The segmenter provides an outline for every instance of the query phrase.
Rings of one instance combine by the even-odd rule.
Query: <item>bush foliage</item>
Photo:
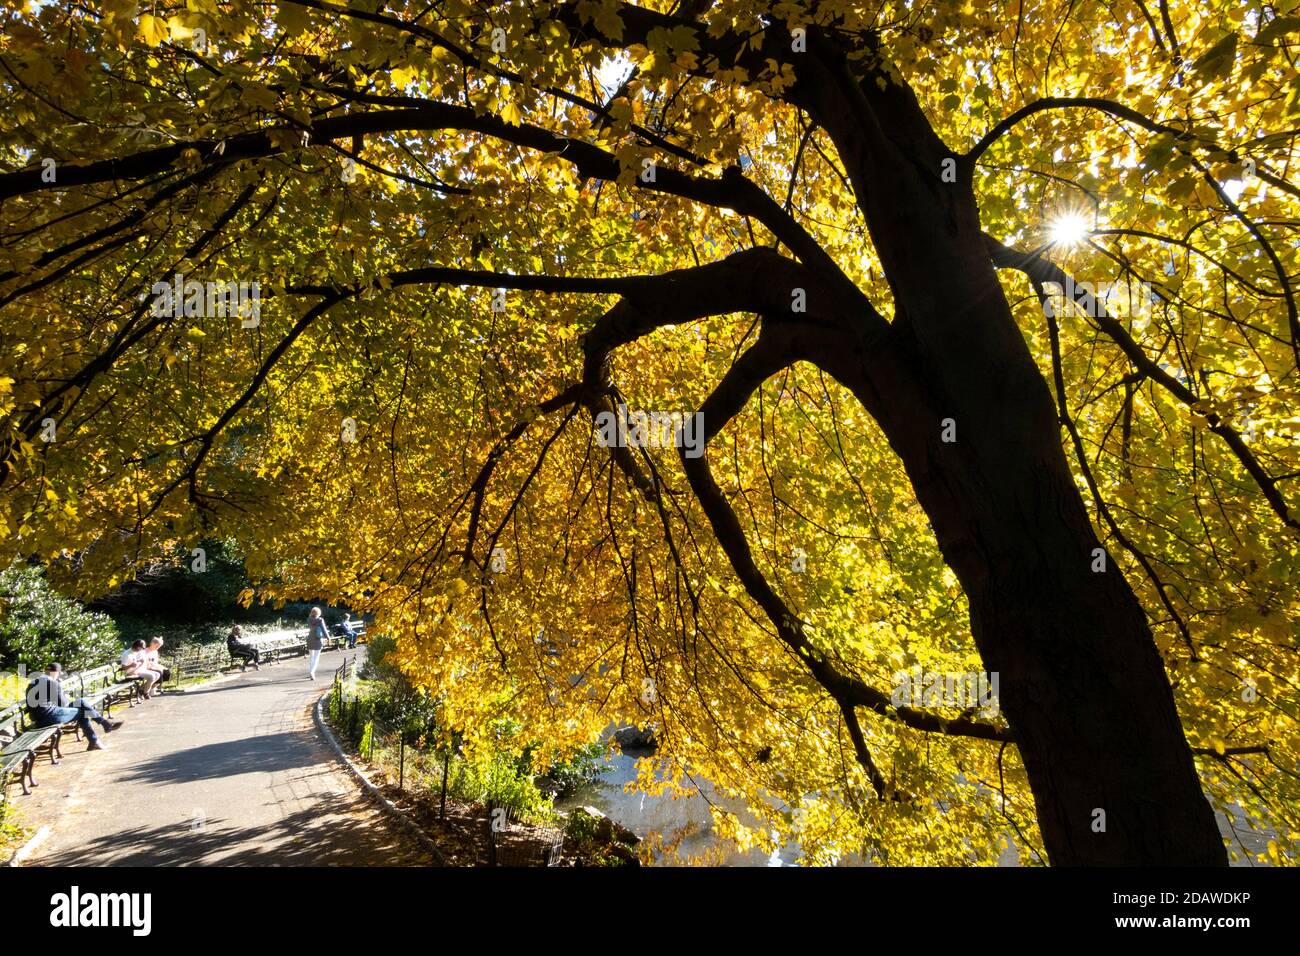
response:
[[[10,671],[23,664],[29,671],[42,669],[52,661],[57,661],[70,671],[104,663],[117,655],[120,636],[113,622],[104,614],[85,610],[78,602],[54,592],[46,581],[42,569],[18,561],[0,572],[0,667]]]

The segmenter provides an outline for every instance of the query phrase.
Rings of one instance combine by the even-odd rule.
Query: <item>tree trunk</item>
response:
[[[987,670],[1000,673],[1001,703],[1026,766],[1047,855],[1056,865],[1227,864],[1225,845],[1201,789],[1167,678],[1141,605],[1109,555],[1103,572],[1094,572],[1094,550],[1100,547],[1063,450],[1055,403],[1013,317],[984,247],[976,199],[964,168],[953,183],[944,177],[945,160],[960,164],[934,135],[909,89],[869,77],[859,84],[831,65],[823,78],[804,87],[807,108],[829,129],[849,173],[895,299],[895,318],[888,343],[856,343],[818,361],[856,394],[877,419],[905,466],[946,560],[956,573],[970,602],[972,633]],[[956,440],[944,442],[945,419],[950,419]]]
[[[923,357],[901,340],[885,355],[827,359],[827,368],[850,387],[878,418],[902,460],[934,528],[939,547],[962,584],[970,604],[972,634],[987,670],[999,673],[1001,702],[1028,773],[1046,851],[1053,865],[1226,864],[1226,850],[1198,780],[1169,685],[1142,608],[1108,555],[1104,572],[1093,571],[1097,540],[1066,460],[1045,383],[1026,395],[1004,387],[1014,366],[1033,363],[1022,343],[1018,354],[965,354],[965,362],[985,383],[961,394],[941,393]],[[942,442],[943,418],[955,421],[956,442]]]

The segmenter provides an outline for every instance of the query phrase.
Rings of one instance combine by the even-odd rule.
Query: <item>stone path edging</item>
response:
[[[323,707],[331,692],[328,688],[313,707],[313,714],[316,725],[336,756],[359,782],[363,790],[377,801],[382,809],[395,821],[414,835],[440,866],[449,865],[445,856],[431,838],[394,803],[386,797],[342,748],[323,717]]]
[[[39,828],[35,834],[13,853],[6,865],[10,867],[17,867],[22,865],[26,859],[51,833],[51,825],[45,824]]]

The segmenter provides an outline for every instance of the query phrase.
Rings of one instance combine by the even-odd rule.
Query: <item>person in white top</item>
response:
[[[157,683],[157,692],[162,694],[162,686],[170,677],[170,668],[161,664],[160,653],[164,640],[161,636],[153,637],[145,650],[145,667],[159,675]]]
[[[146,646],[144,640],[136,640],[130,648],[124,651],[120,658],[120,663],[124,676],[142,681],[144,685],[141,691],[141,695],[145,700],[150,698],[154,687],[161,675],[147,666],[146,661]]]

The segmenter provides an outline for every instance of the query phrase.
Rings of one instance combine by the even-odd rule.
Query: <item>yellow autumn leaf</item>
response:
[[[169,35],[166,21],[160,17],[148,14],[141,14],[138,20],[138,34],[145,42],[152,46],[156,46],[166,41]]]

